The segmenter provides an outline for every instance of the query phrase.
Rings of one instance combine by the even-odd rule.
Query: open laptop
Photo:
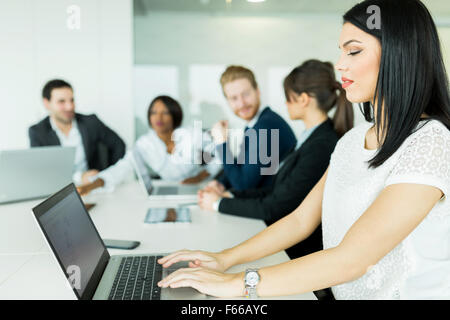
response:
[[[186,261],[175,264],[170,269],[165,269],[155,260],[167,254],[149,255],[122,255],[110,256],[78,193],[74,185],[70,184],[31,210],[50,248],[72,287],[78,299],[119,300],[198,299],[206,299],[206,296],[191,288],[181,288],[177,289],[165,288],[160,288],[156,285],[161,279],[177,268],[189,266]]]
[[[29,149],[17,150],[0,151],[0,203],[7,203],[46,197],[54,193],[72,181],[73,168],[75,153],[75,147],[71,147],[52,146],[50,147],[38,147]]]
[[[197,193],[199,188],[197,186],[189,185],[180,185],[160,186],[156,186],[152,183],[152,179],[143,159],[139,151],[135,147],[133,150],[133,161],[134,167],[140,183],[144,190],[147,196],[153,199],[178,199],[183,198],[196,199]]]

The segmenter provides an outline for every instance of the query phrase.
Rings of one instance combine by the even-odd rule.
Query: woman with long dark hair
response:
[[[334,296],[339,299],[450,299],[450,293],[450,157],[450,103],[448,83],[435,24],[425,6],[419,0],[368,0],[357,5],[345,14],[339,45],[342,54],[335,67],[342,73],[343,86],[350,101],[363,104],[363,113],[368,121],[347,132],[338,142],[325,174],[295,211],[242,244],[218,253],[198,251],[180,251],[159,260],[166,267],[177,261],[188,260],[191,268],[176,271],[160,282],[163,287],[190,286],[210,295],[226,297],[243,295],[246,290],[250,295],[271,296],[303,293],[331,286]],[[275,266],[233,274],[224,274],[225,270],[234,265],[249,262],[277,252],[305,239],[322,221],[324,250]]]

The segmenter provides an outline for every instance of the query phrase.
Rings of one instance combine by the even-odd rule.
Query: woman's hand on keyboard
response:
[[[230,267],[225,263],[225,259],[223,253],[214,253],[203,251],[181,250],[164,257],[158,260],[158,263],[162,264],[164,268],[170,267],[173,264],[182,261],[189,261],[189,268],[196,268],[201,267],[223,272]]]
[[[219,297],[227,298],[231,297],[244,296],[244,274],[243,272],[235,274],[224,273],[214,270],[198,267],[200,268],[187,268],[179,269],[173,272],[159,282],[157,286],[164,288],[171,287],[169,288],[191,287],[204,294]]]

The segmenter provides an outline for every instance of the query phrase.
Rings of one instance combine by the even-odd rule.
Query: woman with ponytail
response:
[[[448,80],[443,61],[437,29],[427,8],[418,0],[366,0],[356,5],[345,14],[341,35],[338,43],[341,53],[335,68],[340,71],[347,99],[352,102],[363,104],[362,110],[367,121],[350,130],[339,140],[331,157],[328,169],[297,209],[290,214],[243,243],[219,253],[180,251],[159,260],[166,268],[176,261],[189,260],[193,268],[176,271],[160,282],[163,287],[192,286],[203,293],[225,297],[243,295],[244,287],[263,297],[296,294],[331,287],[335,299],[450,299],[450,102]],[[323,250],[274,266],[234,274],[222,273],[231,266],[256,260],[284,249],[307,238],[321,222],[323,235]],[[335,125],[348,117],[344,113],[338,112]],[[328,101],[326,97],[317,96],[317,101]],[[312,81],[306,83],[309,90],[313,91]],[[254,280],[252,287],[243,279]],[[303,93],[296,101],[306,97]]]
[[[345,133],[353,127],[353,111],[352,104],[347,100],[345,92],[340,83],[336,81],[334,69],[333,65],[329,62],[322,62],[318,60],[308,60],[301,65],[295,68],[284,80],[284,91],[291,119],[295,120],[299,119],[303,120],[307,129],[312,126],[311,122],[317,123],[309,119],[326,119],[329,112],[336,107],[332,122],[335,130],[339,137],[343,136]],[[303,101],[314,102],[308,107],[298,103],[301,99]]]
[[[220,193],[213,189],[201,192],[199,204],[205,210],[214,210],[213,203],[218,203],[216,210],[223,213],[264,220],[268,226],[277,221],[294,210],[304,199],[323,174],[328,166],[331,154],[339,138],[353,126],[353,113],[352,104],[347,100],[340,84],[336,81],[334,70],[331,63],[314,60],[309,60],[293,70],[285,79],[283,86],[290,118],[294,120],[302,120],[306,128],[300,137],[295,151],[286,158],[274,179],[274,183],[270,187],[240,191],[236,190]],[[308,239],[286,250],[291,259],[297,258],[322,249],[322,238],[321,229],[319,225]],[[328,114],[336,106],[336,111],[332,120],[328,118]]]

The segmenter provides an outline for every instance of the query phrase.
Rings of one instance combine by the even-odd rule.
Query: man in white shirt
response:
[[[88,182],[89,178],[97,174],[98,172],[115,163],[125,155],[125,145],[122,139],[113,131],[106,126],[94,115],[83,115],[75,113],[75,106],[73,90],[70,84],[62,80],[56,79],[50,81],[44,86],[42,94],[44,105],[50,115],[37,124],[29,128],[29,134],[31,147],[58,145],[76,147],[73,179],[75,184],[79,185]]]

